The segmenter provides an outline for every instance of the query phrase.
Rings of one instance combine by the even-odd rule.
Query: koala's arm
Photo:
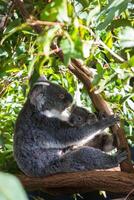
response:
[[[91,140],[94,137],[99,134],[101,134],[104,129],[115,124],[118,120],[119,122],[119,118],[112,115],[113,116],[110,116],[105,119],[100,120],[91,125],[92,124],[88,124],[88,123],[80,127],[74,127],[70,126],[67,124],[63,122],[61,122],[61,125],[59,129],[54,131],[53,134],[53,138],[55,138],[57,142],[63,146],[63,145],[67,146],[76,145],[80,145],[80,146]]]

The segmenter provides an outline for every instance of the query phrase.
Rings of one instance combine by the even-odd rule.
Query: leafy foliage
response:
[[[16,118],[25,100],[29,87],[29,78],[31,85],[38,78],[40,74],[45,74],[49,80],[62,85],[78,100],[91,111],[95,110],[85,90],[81,84],[72,73],[68,70],[67,66],[72,58],[78,59],[92,71],[94,75],[92,83],[97,92],[102,94],[105,99],[109,102],[114,111],[120,113],[122,117],[125,121],[124,126],[128,137],[131,143],[134,143],[133,129],[134,113],[134,66],[134,43],[133,36],[134,28],[133,13],[134,5],[132,1],[126,0],[111,1],[101,0],[94,0],[90,1],[84,0],[65,0],[45,1],[41,0],[37,1],[24,1],[25,8],[29,14],[33,16],[32,21],[37,23],[36,19],[40,20],[42,30],[41,34],[36,31],[38,24],[34,27],[30,26],[30,21],[22,19],[26,17],[20,15],[19,8],[15,9],[11,2],[4,0],[0,1],[0,9],[1,13],[0,18],[1,35],[0,58],[0,94],[1,98],[0,105],[0,159],[0,169],[10,171],[16,170],[16,166],[14,162],[12,153],[13,131]],[[51,49],[52,42],[56,42],[63,51],[64,55],[64,62],[63,64]],[[42,23],[44,22],[50,22],[49,25]]]

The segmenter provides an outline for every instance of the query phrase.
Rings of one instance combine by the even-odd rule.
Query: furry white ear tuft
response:
[[[34,86],[39,85],[43,85],[47,86],[51,85],[47,82],[37,82],[34,84]]]
[[[34,86],[37,85],[44,85],[49,86],[50,85],[48,81],[47,83],[47,80],[45,76],[40,76],[37,81],[34,85]]]
[[[47,81],[47,78],[43,75],[41,76],[37,79],[37,82],[43,82]]]

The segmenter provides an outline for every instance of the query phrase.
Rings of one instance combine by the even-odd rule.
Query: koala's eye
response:
[[[82,119],[79,115],[78,117],[78,121],[82,121]]]
[[[60,94],[59,97],[60,99],[64,99],[65,97],[65,95],[64,94]]]

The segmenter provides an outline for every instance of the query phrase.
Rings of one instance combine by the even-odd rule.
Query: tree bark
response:
[[[113,193],[117,193],[128,194],[134,187],[134,174],[132,173],[128,173],[117,171],[87,171],[85,172],[81,172],[69,173],[59,174],[47,177],[37,178],[33,178],[22,175],[19,175],[18,177],[24,186],[27,190],[36,190],[40,189],[54,195],[66,194],[83,193],[97,190],[113,192]]]

